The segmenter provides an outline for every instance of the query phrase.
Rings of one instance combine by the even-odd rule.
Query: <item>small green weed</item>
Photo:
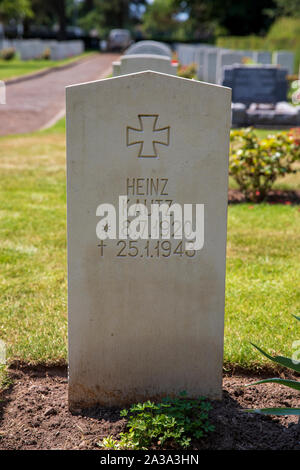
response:
[[[214,430],[214,426],[209,423],[208,412],[211,408],[211,404],[204,398],[190,399],[186,398],[186,393],[182,392],[179,398],[173,398],[167,397],[157,404],[153,402],[149,401],[132,405],[129,410],[123,409],[119,415],[128,419],[127,424],[128,432],[120,433],[121,440],[115,440],[110,436],[102,441],[99,446],[112,449],[147,449],[154,446],[162,447],[167,444],[171,447],[175,444],[183,448],[189,448],[192,439],[199,439],[205,436],[209,432]]]

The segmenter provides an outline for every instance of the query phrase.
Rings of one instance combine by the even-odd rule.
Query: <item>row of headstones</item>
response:
[[[272,64],[287,69],[289,74],[294,74],[294,53],[286,51],[277,51],[272,54],[268,51],[246,51],[232,50],[220,48],[211,45],[203,44],[196,45],[176,44],[176,50],[179,62],[183,65],[188,65],[194,62],[197,66],[197,73],[199,79],[207,82],[220,84],[222,80],[223,68],[230,65],[237,64],[242,64],[246,57],[250,59],[256,64]]]
[[[80,40],[62,41],[51,40],[31,39],[24,40],[20,39],[8,40],[10,39],[0,40],[0,50],[3,49],[13,47],[20,56],[21,60],[39,59],[48,48],[50,51],[50,60],[56,60],[63,59],[81,54],[84,50],[84,42]]]

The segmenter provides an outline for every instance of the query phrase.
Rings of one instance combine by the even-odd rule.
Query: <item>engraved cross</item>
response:
[[[158,157],[156,145],[158,144],[168,146],[170,137],[170,127],[158,128],[157,123],[159,115],[144,115],[140,114],[138,117],[140,125],[138,129],[131,127],[127,126],[126,141],[127,139],[127,146],[130,146],[138,144],[139,146],[139,150],[138,157]]]

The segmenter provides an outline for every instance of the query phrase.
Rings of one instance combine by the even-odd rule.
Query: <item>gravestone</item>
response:
[[[194,46],[182,44],[178,46],[177,51],[178,59],[181,65],[185,66],[189,65],[194,62],[195,58],[195,48]]]
[[[227,86],[232,88],[232,101],[235,103],[242,103],[249,106],[252,103],[269,103],[274,104],[280,101],[286,101],[287,95],[287,86],[288,86],[286,78],[287,71],[273,66],[252,66],[235,65],[225,67],[222,82],[223,86]]]
[[[217,75],[216,79],[218,84],[222,84],[223,71],[225,66],[236,64],[242,64],[243,57],[243,53],[240,51],[232,51],[220,50],[217,57],[216,71]]]
[[[273,53],[273,61],[274,65],[277,65],[284,69],[287,69],[290,75],[294,73],[294,54],[293,52],[283,51],[278,51]]]
[[[254,56],[254,62],[258,64],[271,64],[272,62],[272,56],[270,52],[268,51],[255,51]]]
[[[206,50],[204,54],[204,59],[203,70],[202,77],[203,75],[203,80],[209,83],[215,84],[217,81],[217,66],[218,50],[216,49],[214,50]]]
[[[132,45],[126,50],[125,55],[148,54],[160,55],[165,56],[171,57],[172,56],[172,52],[170,47],[163,43],[155,41],[146,40],[144,41],[140,41]]]
[[[184,66],[187,66],[191,64],[196,62],[196,58],[197,50],[199,49],[196,45],[186,44],[179,44],[176,49],[178,57],[179,63]]]
[[[207,48],[203,46],[198,46],[195,53],[195,60],[194,60],[197,67],[197,76],[199,80],[203,80],[204,74],[204,63],[205,51],[210,48]]]
[[[254,61],[255,57],[255,52],[250,50],[242,50],[238,52],[241,52],[242,56],[242,60],[246,59],[250,59]]]
[[[203,396],[221,398],[225,275],[228,160],[231,91],[227,88],[148,71],[67,87],[67,187],[68,215],[68,300],[69,322],[69,404],[71,408],[96,405],[120,406],[146,399],[158,399],[166,395],[176,396],[184,389],[190,397]],[[157,207],[163,207],[169,212],[176,211],[176,217],[156,223]],[[184,238],[180,232],[179,220],[184,221]],[[193,211],[194,227],[186,224]],[[135,217],[138,206],[143,222]],[[120,218],[114,234],[114,221]],[[140,231],[144,238],[135,236]]]
[[[146,54],[138,54],[136,55],[125,55],[121,57],[120,61],[113,63],[113,76],[123,75],[147,70],[151,70],[173,75],[176,75],[177,71],[177,65],[172,64],[170,58],[166,56]]]

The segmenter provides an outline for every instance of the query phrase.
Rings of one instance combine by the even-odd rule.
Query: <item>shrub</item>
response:
[[[271,356],[263,350],[254,344],[252,344],[256,349],[269,359],[278,364],[282,366],[286,367],[300,374],[300,361],[286,357],[282,356]],[[300,408],[264,408],[262,409],[248,409],[244,410],[244,411],[270,415],[300,415]],[[271,378],[269,379],[261,380],[257,382],[247,385],[255,385],[265,383],[275,383],[300,391],[300,382],[298,381],[279,378]],[[300,321],[300,317],[294,316],[299,321]]]
[[[260,140],[251,127],[246,129],[236,130],[231,132],[230,140],[231,142],[229,164],[229,173],[237,183],[240,189],[249,200],[258,201],[264,200],[277,178],[282,177],[288,174],[297,172],[292,163],[300,159],[299,135],[297,136],[294,129],[290,133],[284,132],[278,133],[275,135],[270,135],[266,138]]]
[[[12,47],[8,47],[10,48],[5,48],[0,51],[0,58],[4,60],[10,60],[14,58],[16,53],[15,49]]]
[[[120,434],[121,440],[117,441],[110,436],[102,441],[99,445],[106,448],[121,449],[146,449],[153,445],[161,447],[167,442],[171,445],[176,444],[183,448],[189,447],[192,438],[199,439],[215,428],[209,424],[208,417],[208,412],[211,407],[210,403],[203,398],[191,399],[186,398],[185,393],[182,393],[180,398],[165,398],[162,403],[156,404],[150,401],[133,405],[129,410],[123,410],[120,415],[128,418],[127,427],[130,431]]]
[[[177,75],[183,78],[196,79],[197,79],[197,67],[195,63],[192,63],[192,64],[185,66],[179,65],[177,73]]]

